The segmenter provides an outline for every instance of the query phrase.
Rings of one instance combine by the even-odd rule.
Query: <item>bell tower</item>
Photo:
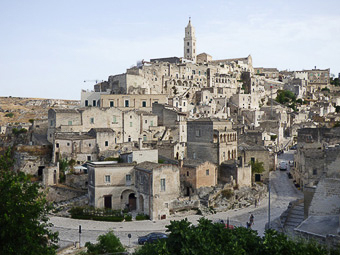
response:
[[[189,18],[189,22],[186,28],[185,28],[184,47],[184,59],[190,60],[196,63],[196,46],[195,29],[192,25],[191,22],[191,18]]]

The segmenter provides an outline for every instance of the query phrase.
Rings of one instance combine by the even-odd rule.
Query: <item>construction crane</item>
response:
[[[105,80],[101,80],[97,79],[98,80],[84,80],[84,82],[95,82],[96,84],[100,82],[103,82]]]

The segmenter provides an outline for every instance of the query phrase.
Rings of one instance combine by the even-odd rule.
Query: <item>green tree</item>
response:
[[[252,173],[259,173],[259,174],[265,171],[264,166],[263,167],[264,163],[263,162],[259,162],[257,159],[255,162],[250,162],[252,171]]]
[[[125,249],[118,238],[114,235],[113,231],[111,231],[106,234],[102,235],[100,235],[97,239],[98,243],[94,244],[88,242],[84,245],[87,249],[87,253],[84,254],[88,254],[94,255],[98,254],[101,254],[122,252],[126,251]]]
[[[256,231],[242,227],[236,227],[233,229],[226,229],[224,224],[217,223],[213,223],[209,220],[201,218],[197,226],[194,226],[186,220],[178,221],[171,221],[170,225],[166,226],[170,233],[168,238],[151,244],[146,244],[135,252],[136,255],[152,255],[161,254],[168,255],[172,254],[185,255],[197,254],[240,255],[260,255],[264,254],[273,255],[278,255],[282,254],[291,255],[324,255],[329,254],[326,246],[320,245],[314,242],[298,241],[291,240],[285,235],[272,230],[266,231],[264,237],[258,236]],[[330,254],[336,254],[331,249]]]
[[[11,157],[10,148],[4,155],[0,157],[0,254],[55,254],[56,248],[56,244],[58,240],[58,233],[54,233],[48,229],[49,226],[47,214],[53,208],[47,202],[43,193],[39,191],[40,187],[38,183],[32,183],[29,177],[22,172],[16,173],[12,170],[13,161]]]

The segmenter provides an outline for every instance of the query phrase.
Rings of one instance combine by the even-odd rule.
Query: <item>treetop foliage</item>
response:
[[[52,208],[46,200],[43,193],[39,191],[40,187],[38,183],[32,183],[29,177],[21,172],[16,173],[11,169],[14,161],[11,156],[11,149],[9,148],[4,155],[0,156],[0,254],[54,254],[57,246],[58,234],[53,232],[48,229],[49,226],[47,214]]]
[[[256,231],[242,227],[236,227],[233,229],[227,229],[224,224],[214,223],[207,219],[201,218],[197,226],[193,225],[185,219],[181,221],[172,221],[167,227],[167,232],[170,232],[168,239],[162,239],[155,243],[150,244],[148,243],[135,252],[136,255],[154,255],[159,254],[168,255],[172,254],[181,255],[197,255],[201,254],[218,255],[279,255],[283,254],[288,255],[317,255],[336,254],[334,250],[329,253],[327,247],[318,244],[314,242],[308,242],[301,240],[291,240],[285,235],[272,230],[267,230],[263,237],[258,236]]]

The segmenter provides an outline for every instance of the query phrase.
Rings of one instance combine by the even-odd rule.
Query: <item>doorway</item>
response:
[[[107,209],[112,209],[112,195],[106,195],[108,196],[104,196],[104,208]]]
[[[129,196],[129,210],[131,211],[136,210],[136,198],[134,193],[131,193]]]

